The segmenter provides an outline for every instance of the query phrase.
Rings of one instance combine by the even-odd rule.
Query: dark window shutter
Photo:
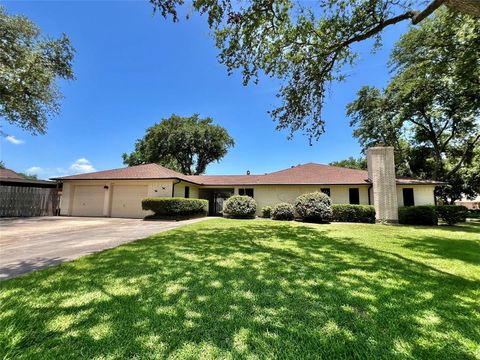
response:
[[[190,188],[187,186],[185,186],[184,191],[184,198],[189,198],[190,192]]]

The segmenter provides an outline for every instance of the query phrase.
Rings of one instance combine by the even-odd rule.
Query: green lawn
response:
[[[377,359],[480,359],[480,223],[453,227],[419,227],[343,224],[315,225],[257,220],[237,220],[215,219],[192,225],[18,278],[0,283],[0,358],[46,359],[75,358],[164,358],[181,359],[204,358]]]

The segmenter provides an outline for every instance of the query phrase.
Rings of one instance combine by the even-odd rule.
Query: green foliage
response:
[[[480,209],[470,209],[467,214],[467,218],[476,219],[480,219]]]
[[[465,222],[468,215],[468,210],[465,206],[451,205],[445,205],[436,207],[436,212],[438,216],[441,220],[445,222],[449,225],[454,225],[460,222]]]
[[[262,217],[265,218],[270,218],[271,216],[272,211],[272,207],[270,206],[266,206],[262,208]]]
[[[225,217],[232,218],[254,218],[255,216],[257,206],[256,202],[252,197],[248,196],[234,195],[227,199],[227,200],[224,204],[223,212]]]
[[[16,173],[19,175],[20,175],[26,179],[33,180],[38,180],[38,176],[35,174],[27,174],[19,172]]]
[[[354,169],[366,170],[367,168],[367,161],[365,157],[361,157],[357,159],[353,157],[349,157],[349,158],[343,160],[330,162],[329,165],[333,166],[349,168]]]
[[[321,192],[315,192],[301,195],[296,199],[295,204],[295,210],[297,214],[302,221],[311,222],[329,222],[332,218],[332,207],[331,200],[329,196]]]
[[[72,64],[74,51],[67,36],[63,34],[58,40],[42,36],[39,28],[26,17],[7,14],[2,6],[0,7],[0,116],[10,123],[27,130],[34,134],[44,134],[49,116],[59,113],[61,94],[55,82],[58,79],[74,79]]]
[[[480,146],[480,80],[480,63],[478,59],[480,52],[480,21],[469,16],[443,9],[417,27],[409,30],[396,45],[391,56],[392,79],[384,90],[366,86],[358,92],[357,99],[347,106],[347,113],[351,118],[351,125],[355,127],[354,134],[364,149],[379,144],[394,145],[397,175],[432,179],[448,182],[449,186],[438,189],[444,201],[452,203],[464,195],[472,196],[480,190],[480,155],[478,150]]]
[[[332,220],[338,222],[347,222],[370,223],[375,223],[375,210],[374,206],[370,205],[362,205],[340,204],[333,204],[332,207],[333,213]]]
[[[438,225],[438,217],[436,211],[436,207],[432,205],[433,206],[417,206],[399,207],[399,224],[418,225]]]
[[[295,216],[295,211],[293,205],[289,203],[280,203],[276,205],[275,205],[272,210],[272,219],[277,220],[284,220],[289,221],[294,220]]]
[[[5,169],[6,168],[5,165],[4,161],[2,160],[0,160],[0,169]]]
[[[182,117],[174,115],[148,128],[144,137],[136,141],[134,151],[130,154],[125,153],[122,155],[124,164],[131,166],[148,163],[156,163],[180,172],[191,175],[203,174],[209,164],[224,157],[229,149],[234,146],[234,141],[223,127],[213,124],[213,118],[200,119],[198,114],[188,117]]]
[[[229,74],[237,70],[241,71],[245,85],[251,82],[257,83],[262,73],[270,77],[276,77],[282,81],[277,95],[280,99],[280,104],[270,112],[277,123],[277,129],[290,129],[292,135],[296,131],[305,131],[311,139],[317,139],[324,131],[324,120],[322,110],[325,97],[331,84],[345,79],[349,68],[354,64],[358,56],[355,44],[373,38],[373,51],[380,47],[382,30],[397,23],[418,18],[412,6],[418,3],[410,0],[325,0],[306,2],[298,2],[293,0],[245,1],[241,5],[231,0],[218,1],[214,0],[193,0],[188,8],[187,13],[192,10],[208,16],[208,23],[214,34],[216,46],[220,50],[219,61],[226,66]],[[174,21],[178,20],[178,8],[184,4],[184,0],[150,0],[155,10],[165,17],[171,16]]]
[[[203,199],[183,198],[147,198],[142,200],[142,209],[152,211],[155,213],[155,217],[159,218],[166,217],[185,217],[198,216],[202,215],[206,217],[208,209],[208,201]]]

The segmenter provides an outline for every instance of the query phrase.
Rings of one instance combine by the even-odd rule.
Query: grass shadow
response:
[[[219,219],[182,228],[2,283],[0,323],[0,355],[5,358],[219,358],[290,358],[295,359],[370,358],[475,359],[480,339],[479,303],[480,289],[479,282],[442,272],[420,262],[358,244],[347,237],[335,238],[328,226],[308,226],[267,221],[240,221]],[[467,253],[459,252],[454,255],[468,261]]]

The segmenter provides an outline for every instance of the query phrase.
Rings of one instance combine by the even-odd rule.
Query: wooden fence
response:
[[[56,215],[59,207],[59,195],[57,189],[53,188],[37,188],[31,187],[5,186],[1,185],[0,188],[0,217],[16,217],[39,216],[49,216]]]

